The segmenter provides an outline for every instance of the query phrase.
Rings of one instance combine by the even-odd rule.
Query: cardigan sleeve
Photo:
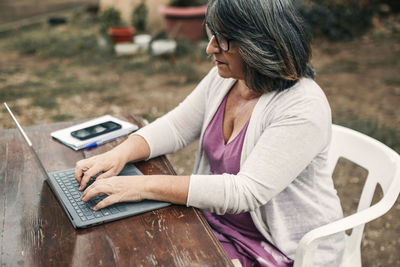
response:
[[[197,139],[200,135],[205,113],[207,94],[207,88],[215,77],[216,73],[216,69],[214,67],[208,74],[188,96],[174,109],[165,115],[139,130],[135,134],[142,136],[146,140],[150,147],[151,152],[149,158],[152,158],[161,155],[175,152],[181,149]]]
[[[294,180],[329,143],[331,122],[329,105],[324,99],[311,97],[312,98],[294,99],[277,107],[276,114],[272,122],[265,128],[248,156],[244,161],[237,175],[226,174],[218,175],[191,175],[187,205],[196,207],[220,214],[229,213],[239,213],[247,211],[252,211],[267,203],[271,199],[283,190]]]

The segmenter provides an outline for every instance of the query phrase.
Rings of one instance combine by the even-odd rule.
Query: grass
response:
[[[342,73],[357,73],[359,69],[359,64],[357,61],[343,58],[344,59],[339,59],[333,62],[321,67],[322,68],[317,69],[317,73],[321,74]]]
[[[385,67],[389,66],[400,69],[400,52],[392,52],[390,58],[382,58],[371,60],[367,60],[366,65],[371,68]]]
[[[3,41],[7,39],[4,45],[6,49],[13,50],[22,55],[35,55],[44,58],[57,58],[70,60],[76,64],[95,65],[108,63],[114,59],[115,55],[110,47],[102,47],[98,45],[98,41],[99,35],[97,31],[97,26],[88,24],[90,25],[70,25],[67,27],[50,27],[46,25],[42,25],[31,30],[19,34],[18,32],[3,39]]]
[[[144,52],[130,57],[119,57],[115,54],[111,45],[101,46],[97,39],[100,37],[98,25],[92,23],[84,24],[76,22],[56,27],[51,27],[44,24],[0,36],[0,49],[4,51],[10,51],[29,61],[31,60],[40,61],[44,63],[40,69],[29,69],[24,65],[11,64],[0,69],[0,100],[10,102],[25,99],[30,105],[41,108],[52,114],[51,121],[58,121],[70,120],[77,117],[64,111],[59,111],[62,99],[78,96],[83,98],[92,93],[96,93],[104,103],[113,103],[118,106],[118,92],[122,91],[119,78],[128,73],[137,72],[136,82],[140,79],[147,79],[160,74],[163,80],[160,84],[178,87],[184,85],[198,82],[202,77],[194,65],[207,59],[204,44],[195,45],[183,40],[178,42],[177,49],[174,54],[159,56],[153,56],[149,53]],[[144,111],[151,122],[158,115],[149,111]],[[84,69],[88,74],[78,73],[73,70]],[[117,74],[110,78],[110,73]]]
[[[11,75],[17,73],[18,73],[22,70],[18,67],[15,67],[11,69],[0,68],[0,75]]]
[[[0,87],[0,99],[2,99],[2,101],[9,101],[25,97],[31,97],[37,94],[36,88],[44,86],[42,82],[36,82],[28,81],[19,84],[13,85],[8,85]]]
[[[88,93],[93,92],[102,93],[116,88],[113,85],[102,82],[89,82],[80,80],[75,76],[65,76],[62,69],[59,69],[50,67],[47,71],[43,71],[39,72],[37,77],[43,78],[39,82],[33,81],[28,81],[15,84],[11,84],[4,86],[0,86],[0,98],[3,101],[10,101],[22,98],[28,98],[32,100],[32,104],[47,109],[54,109],[58,107],[57,100],[58,97],[68,96]]]
[[[350,128],[365,134],[385,144],[390,147],[398,153],[400,153],[400,133],[394,129],[381,125],[378,121],[373,119],[367,118],[361,118],[354,116],[349,116],[344,114],[340,114],[332,119],[334,123]]]
[[[395,77],[391,76],[389,77],[385,77],[384,80],[383,80],[386,85],[393,86],[400,86],[400,77]]]
[[[187,62],[186,58],[176,58],[172,56],[160,57],[152,57],[148,55],[142,55],[142,56],[131,58],[133,59],[128,61],[126,60],[121,62],[118,66],[117,72],[121,74],[127,71],[138,71],[142,72],[146,75],[150,76],[156,74],[170,74],[174,77],[177,77],[179,81],[174,80],[171,85],[175,84],[179,84],[179,85],[197,82],[200,80],[200,76],[193,64]]]
[[[74,116],[70,114],[59,114],[52,116],[52,120],[56,122],[65,121],[74,119]]]
[[[2,44],[6,49],[15,51],[22,55],[33,55],[43,59],[55,58],[63,60],[67,64],[74,66],[99,66],[91,73],[100,75],[110,68],[120,74],[131,71],[139,71],[146,75],[152,75],[162,73],[180,75],[179,80],[171,83],[183,84],[196,82],[200,80],[200,76],[192,64],[207,58],[204,49],[204,44],[194,45],[186,41],[178,42],[176,53],[172,55],[153,57],[148,52],[132,57],[117,57],[114,53],[111,46],[101,47],[98,43],[99,33],[98,26],[94,24],[83,25],[75,24],[59,27],[50,27],[46,25],[42,25],[23,32],[23,34],[14,34],[0,40]],[[99,92],[104,91],[103,86],[93,84],[87,85],[81,82],[73,82],[74,77],[64,77],[62,72],[56,64],[43,71],[38,71],[35,75],[42,79],[50,79],[56,82],[58,86],[51,86],[52,93],[45,93],[41,94],[48,100],[34,100],[33,104],[47,108],[56,108],[55,101],[48,98],[60,95],[65,90],[71,93],[82,93],[81,89]],[[0,87],[0,96],[8,100],[18,98],[23,95],[32,96],[27,90],[21,89],[21,93],[16,92],[6,93],[5,91],[16,89],[8,86]],[[2,77],[19,71],[20,70],[0,70],[0,78],[5,82]],[[46,91],[50,90],[49,85],[37,83],[37,87],[47,87]],[[21,84],[17,85],[26,89],[36,87],[28,85]]]

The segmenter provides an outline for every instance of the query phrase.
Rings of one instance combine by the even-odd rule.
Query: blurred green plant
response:
[[[147,21],[148,10],[147,6],[145,2],[141,2],[136,6],[132,12],[131,25],[135,28],[137,32],[144,32],[146,31]]]
[[[197,6],[208,4],[206,3],[209,1],[205,0],[170,0],[168,5],[171,6],[180,7]]]
[[[125,24],[122,19],[121,16],[120,11],[112,7],[110,7],[102,12],[98,18],[98,22],[100,23],[100,32],[103,34],[107,34],[108,29],[111,27],[115,27],[124,26]]]
[[[351,40],[364,34],[372,25],[372,19],[375,13],[375,7],[371,0],[367,1],[353,0],[333,1],[335,0],[302,0],[299,9],[311,29],[316,36],[324,36],[331,40]]]

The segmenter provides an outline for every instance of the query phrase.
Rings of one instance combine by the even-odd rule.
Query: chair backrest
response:
[[[379,217],[388,211],[397,200],[400,190],[400,155],[385,145],[374,139],[356,131],[337,125],[332,125],[332,140],[328,158],[328,164],[331,172],[333,172],[339,158],[342,157],[347,159],[366,169],[368,173],[365,184],[363,188],[358,207],[357,212],[344,218],[312,230],[304,235],[300,241],[297,250],[294,265],[296,267],[313,266],[314,255],[320,240],[323,238],[348,229],[354,229],[350,235],[346,235],[345,248],[343,259],[340,266],[350,266],[352,267],[361,266],[361,244],[362,234],[365,223],[373,220]],[[380,184],[384,195],[380,201],[371,206],[372,200],[377,184]]]
[[[390,148],[378,141],[370,137],[356,131],[337,125],[332,125],[332,137],[331,146],[329,151],[328,164],[332,174],[339,158],[342,157],[351,161],[364,168],[368,171],[367,177],[362,192],[357,209],[357,213],[370,207],[377,184],[380,184],[384,195],[380,202],[385,207],[380,214],[376,214],[376,218],[387,212],[396,200],[400,190],[400,156]],[[353,228],[352,233],[346,239],[346,244],[344,260],[352,255],[360,255],[360,251],[362,235],[365,223]]]

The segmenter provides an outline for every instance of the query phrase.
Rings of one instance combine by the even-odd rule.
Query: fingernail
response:
[[[97,211],[98,209],[98,207],[96,206],[92,208],[94,209],[92,210]]]

